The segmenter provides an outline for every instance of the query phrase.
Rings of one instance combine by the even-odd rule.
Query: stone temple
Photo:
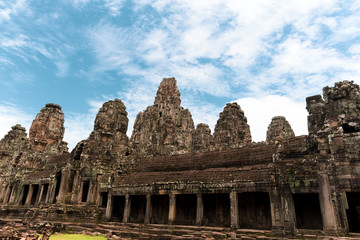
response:
[[[338,82],[332,87],[325,87],[322,94],[306,98],[306,107],[308,111],[308,135],[296,136],[287,120],[281,116],[275,116],[269,124],[266,141],[257,143],[253,142],[245,113],[237,103],[228,103],[220,114],[213,135],[207,124],[201,123],[195,127],[190,111],[181,106],[180,94],[175,78],[164,78],[160,85],[153,104],[137,115],[131,137],[127,137],[128,119],[125,104],[118,99],[104,103],[97,114],[93,130],[87,139],[80,141],[70,154],[64,140],[64,115],[60,106],[55,104],[46,104],[37,115],[30,128],[28,137],[26,129],[16,124],[0,142],[0,217],[1,237],[30,229],[39,233],[48,230],[53,232],[64,230],[78,232],[85,230],[137,239],[195,239],[212,238],[255,239],[254,233],[262,234],[271,240],[281,237],[354,236],[359,239],[360,225],[360,90],[358,85],[351,81]]]

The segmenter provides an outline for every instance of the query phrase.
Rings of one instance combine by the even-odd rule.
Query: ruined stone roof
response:
[[[269,169],[267,165],[254,165],[251,167],[246,166],[242,168],[231,167],[227,168],[212,168],[201,170],[174,171],[156,172],[139,172],[117,176],[114,181],[114,186],[129,185],[143,185],[156,184],[179,183],[218,183],[242,181],[261,182],[270,183]]]
[[[268,163],[272,161],[272,155],[277,151],[277,146],[273,144],[255,144],[253,145],[249,145],[239,148],[219,151],[199,153],[186,154],[170,156],[160,156],[155,158],[141,159],[134,170],[138,172],[163,171],[175,171],[195,169],[203,169],[221,167],[237,167],[241,166]]]
[[[269,180],[269,173],[268,164],[273,162],[273,154],[276,152],[277,146],[273,144],[255,144],[246,146],[241,148],[210,152],[169,156],[159,156],[155,158],[144,159],[140,159],[136,166],[131,172],[122,174],[115,177],[114,186],[128,184],[134,184],[138,185],[145,184],[161,184],[167,182],[209,182],[217,183],[221,182],[255,180],[261,182]]]

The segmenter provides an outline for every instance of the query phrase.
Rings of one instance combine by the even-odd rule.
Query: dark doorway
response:
[[[101,206],[102,208],[106,208],[107,206],[108,197],[108,193],[106,192],[101,192]]]
[[[130,211],[129,222],[136,223],[144,223],[146,206],[146,196],[144,195],[132,195],[134,196],[130,196],[131,204]]]
[[[113,196],[113,202],[112,200],[113,205],[112,212],[112,216],[113,220],[120,221],[124,220],[123,219],[123,216],[125,204],[125,196]]]
[[[230,225],[230,198],[229,194],[203,194],[203,209],[204,213],[203,218],[203,225],[212,226],[218,226],[229,227]]]
[[[151,198],[152,210],[151,219],[151,223],[160,224],[166,224],[168,223],[169,205],[169,195],[152,195]]]
[[[360,192],[348,192],[346,194],[349,208],[346,211],[348,222],[349,228],[349,232],[360,232]]]
[[[56,184],[55,191],[54,202],[58,201],[57,200],[57,197],[59,193],[60,190],[61,180],[62,175],[61,172],[57,172],[56,177]]]
[[[322,219],[320,207],[319,197],[318,193],[306,193],[304,194],[294,194],[293,196],[295,208],[297,228],[302,229],[322,229],[323,227],[322,223]]]
[[[88,195],[90,183],[89,181],[83,181],[82,195],[81,200],[83,202],[87,202]]]
[[[23,188],[24,186],[23,194],[22,198],[21,203],[23,206],[25,204],[26,200],[29,190],[29,185],[24,185]]]
[[[239,224],[240,228],[253,229],[271,229],[271,216],[270,201],[269,194],[265,192],[248,192],[244,193],[240,193],[238,196],[239,216]]]
[[[35,185],[33,185],[33,192],[31,197],[31,201],[30,203],[31,205],[35,205],[39,189],[39,185],[37,184]]]
[[[197,199],[197,195],[193,194],[178,194],[180,195],[176,195],[176,209],[175,222],[176,224],[189,225],[195,225],[196,223],[196,219]]]
[[[43,187],[43,191],[40,202],[45,203],[46,201],[46,196],[47,198],[49,184],[44,184]]]

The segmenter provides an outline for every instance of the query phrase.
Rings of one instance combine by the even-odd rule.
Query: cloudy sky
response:
[[[158,85],[163,77],[176,77],[182,97],[182,105],[190,110],[196,124],[204,121],[213,129],[220,113],[227,102],[237,101],[247,116],[254,141],[265,140],[267,127],[273,116],[282,115],[286,117],[297,135],[307,134],[305,97],[322,93],[323,87],[345,79],[360,82],[360,1],[304,0],[299,1],[263,0],[240,1],[236,0],[21,0],[1,0],[0,5],[0,139],[16,124],[20,123],[28,129],[36,115],[45,104],[50,102],[60,104],[65,115],[66,139],[71,150],[78,141],[87,138],[92,129],[96,113],[103,102],[117,98],[124,100],[129,116],[129,137],[137,113],[153,103]]]

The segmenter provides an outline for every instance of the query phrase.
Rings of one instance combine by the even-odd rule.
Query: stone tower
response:
[[[154,105],[148,107],[144,112],[140,112],[137,116],[131,138],[132,147],[135,149],[138,154],[151,156],[167,154],[179,154],[191,152],[192,142],[192,135],[194,131],[194,124],[191,114],[188,109],[184,109],[181,105],[180,95],[175,78],[164,78],[160,84],[155,98]]]
[[[121,100],[116,99],[112,101],[105,102],[98,112],[95,120],[94,129],[86,140],[79,143],[78,144],[73,151],[75,159],[79,158],[82,166],[90,171],[97,169],[99,171],[104,168],[110,168],[125,156],[129,154],[129,141],[126,134],[128,126],[128,119],[125,105]]]
[[[239,105],[235,103],[227,103],[223,110],[224,111],[219,114],[219,118],[215,127],[214,134],[215,144],[218,149],[234,148],[242,146],[251,143],[251,135],[249,126],[247,123],[247,119],[244,114]]]
[[[295,136],[294,132],[291,127],[291,126],[288,122],[285,117],[281,116],[275,116],[277,117],[273,117],[271,122],[268,127],[266,141],[269,141],[279,139],[283,139],[290,138]]]
[[[60,153],[68,151],[67,147],[67,143],[63,142],[63,138],[65,130],[64,125],[64,115],[62,111],[60,106],[56,104],[48,103],[40,112],[33,121],[29,133],[29,138],[32,149],[39,152],[48,151],[55,153]]]

